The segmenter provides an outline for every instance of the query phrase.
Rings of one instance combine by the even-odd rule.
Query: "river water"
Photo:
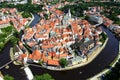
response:
[[[15,66],[14,64],[10,64],[9,67],[9,69],[4,68],[1,70],[0,71],[2,71],[3,75],[7,75],[8,74],[14,77],[15,79],[16,80],[27,80],[26,74],[25,73],[23,69],[19,69],[22,67],[20,66]],[[0,66],[1,66],[10,61],[10,57],[9,50],[10,52],[10,47],[12,47],[12,44],[9,42],[8,42],[5,47],[2,51],[1,53],[0,51]]]
[[[118,53],[118,47],[119,49],[118,45],[119,47],[118,41],[115,37],[113,33],[111,33],[108,29],[104,28],[102,29],[107,33],[109,38],[105,48],[103,50],[91,63],[85,66],[71,70],[65,71],[53,71],[42,68],[35,67],[33,66],[29,66],[34,75],[39,74],[49,73],[55,80],[84,80],[95,75],[96,74],[100,72],[104,69],[108,67],[110,63],[114,60]],[[21,69],[19,68],[22,66],[16,66],[12,64],[10,64],[10,68],[9,69],[5,69],[5,68],[1,70],[3,74],[8,74],[14,77],[15,79],[16,80],[27,80],[26,77],[25,72]],[[9,44],[8,42],[5,47],[1,53],[0,56],[0,66],[1,66],[10,60],[9,57],[9,50],[11,46],[10,42]],[[33,27],[36,24],[34,20],[31,24]],[[40,18],[35,18],[35,20],[39,19]],[[34,25],[32,25],[33,23],[34,21]]]
[[[32,27],[37,23],[39,22],[40,18],[40,16],[36,14],[33,14],[34,18],[34,19],[29,26]]]

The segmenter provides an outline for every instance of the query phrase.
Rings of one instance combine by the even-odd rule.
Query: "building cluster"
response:
[[[113,24],[109,26],[106,26],[119,37],[120,37],[120,26],[116,24]]]
[[[84,14],[90,17],[89,18],[88,20],[99,24],[104,24],[105,26],[109,26],[114,22],[108,18],[107,18],[103,15],[102,15],[99,13],[105,9],[103,7],[99,7],[93,6],[95,7],[89,7],[87,12],[85,9]]]
[[[41,0],[32,0],[32,4],[42,4],[44,2]]]
[[[5,12],[4,14],[3,9],[1,9],[0,12],[0,28],[2,28],[6,27],[10,25],[10,20],[9,15],[5,15]]]
[[[105,17],[103,18],[104,20],[103,24],[110,30],[115,33],[118,38],[120,37],[120,26],[117,24],[113,24],[113,21],[108,18]]]
[[[109,2],[113,1],[116,2],[120,2],[120,0],[82,0],[85,2]]]
[[[24,30],[24,24],[25,26],[28,22],[28,19],[24,18],[22,18],[22,16],[17,12],[16,8],[4,8],[0,9],[0,28],[2,28],[6,27],[10,25],[10,23],[13,24],[14,28],[18,31],[22,30],[23,28]]]
[[[44,7],[49,7],[50,8],[52,2],[56,2],[57,1],[51,0],[45,0],[47,1],[43,0],[32,0],[32,4],[42,4],[47,5]],[[57,3],[54,5],[52,5],[52,8],[55,7],[59,8],[64,6],[65,5],[70,4],[68,5],[74,4],[67,1],[62,2],[62,0],[60,0],[59,3]]]
[[[46,3],[49,2],[47,3],[52,2],[56,2],[56,0],[32,0],[32,3],[35,4],[42,4],[44,2]]]
[[[0,0],[0,3],[5,2],[7,2],[9,4],[16,4],[14,5],[21,4],[26,4],[27,2],[27,0]]]
[[[113,32],[117,34],[118,38],[120,35],[120,26],[116,24],[113,24],[113,21],[103,15],[99,14],[99,11],[100,13],[103,9],[103,7],[89,7],[89,10],[88,11],[84,11],[84,14],[88,15],[90,19],[90,21],[91,21],[101,24],[101,23]],[[117,17],[120,18],[119,14]]]
[[[93,7],[88,7],[88,10],[84,10],[83,14],[88,16],[88,20],[99,24],[103,23],[103,18],[101,17],[103,17],[100,13],[103,9],[103,7],[98,6],[100,7],[95,6]]]
[[[75,56],[77,53],[79,59],[84,56],[87,55],[87,52],[100,42],[99,41],[100,35],[102,31],[101,28],[97,28],[94,26],[90,25],[88,21],[75,18],[72,18],[72,16],[69,8],[68,13],[66,13],[66,14],[60,10],[56,9],[56,6],[49,6],[51,7],[46,6],[45,8],[47,11],[49,15],[49,18],[45,20],[44,15],[40,14],[43,16],[43,19],[41,16],[41,19],[38,24],[37,23],[34,27],[25,29],[22,38],[20,43],[19,41],[19,46],[22,50],[23,48],[23,44],[25,44],[29,46],[31,48],[32,52],[31,54],[27,54],[25,51],[24,54],[20,55],[19,60],[23,60],[27,58],[28,62],[29,61],[39,62],[40,59],[44,64],[52,66],[59,66],[60,64],[59,62],[61,58],[64,58],[71,62],[74,63],[75,60],[74,60],[76,56]],[[78,45],[79,44],[81,45]]]
[[[83,0],[81,1],[88,2],[111,2],[112,1],[116,2],[120,2],[119,0]],[[43,2],[55,2],[57,0],[32,0],[32,3],[35,4],[39,4]],[[66,1],[64,0],[59,0],[59,2]],[[77,1],[78,0],[76,0],[76,1]]]

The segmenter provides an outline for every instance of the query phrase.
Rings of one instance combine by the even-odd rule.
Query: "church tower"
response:
[[[69,8],[68,13],[69,19],[71,19],[71,12]]]

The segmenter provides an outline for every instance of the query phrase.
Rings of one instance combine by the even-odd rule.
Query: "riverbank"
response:
[[[84,66],[92,62],[99,54],[105,47],[107,43],[108,39],[108,37],[102,46],[100,46],[100,45],[96,47],[94,51],[92,52],[90,52],[90,54],[87,59],[87,61],[81,63],[71,66],[63,68],[57,69],[49,69],[51,70],[58,71],[62,71],[74,69],[80,67]],[[89,54],[89,53],[88,52],[88,54]],[[48,69],[48,68],[47,67],[47,69]]]
[[[35,18],[34,17],[34,16],[31,12],[32,17],[30,21],[28,22],[27,26],[29,26]]]
[[[14,66],[15,65],[21,65],[21,63],[20,62],[14,61],[13,60],[15,60],[15,55],[13,51],[13,47],[11,47],[10,50],[10,57],[11,61],[13,61]]]
[[[4,80],[3,77],[2,73],[0,71],[0,80]]]
[[[0,50],[1,52],[2,50],[6,44],[13,36],[13,32],[12,30],[11,34],[9,34],[5,39],[4,37],[4,42],[0,42],[0,45],[3,45]]]
[[[88,64],[94,60],[104,48],[106,46],[108,39],[109,38],[107,38],[104,43],[103,45],[99,45],[92,49],[91,52],[87,53],[89,54],[87,59],[86,59],[82,62],[78,64],[76,64],[72,66],[68,66],[64,68],[58,68],[60,69],[54,68],[47,68],[47,69],[55,71],[62,71],[74,69],[80,67],[84,66]],[[10,54],[12,59],[15,58],[12,56],[14,56],[12,47],[10,50]],[[13,64],[18,65],[18,63],[14,62],[16,63]],[[42,67],[42,66],[40,67],[45,68],[47,67]],[[19,64],[19,65],[20,65],[21,64]]]
[[[30,13],[32,14],[32,19],[28,26],[33,27],[37,24],[35,23],[38,23],[40,19],[40,16],[38,14],[34,14]]]
[[[119,42],[119,51],[118,56],[112,61],[114,62],[111,62],[110,66],[111,68],[110,68],[105,69],[101,72],[90,78],[87,80],[99,80],[101,76],[105,74],[110,71],[110,70],[113,66],[114,67],[117,62],[119,61],[120,57],[120,40]]]

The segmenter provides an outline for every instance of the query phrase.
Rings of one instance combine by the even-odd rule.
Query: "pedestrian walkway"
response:
[[[5,67],[12,63],[14,60],[13,61],[9,61],[9,62],[0,67],[0,70]]]

